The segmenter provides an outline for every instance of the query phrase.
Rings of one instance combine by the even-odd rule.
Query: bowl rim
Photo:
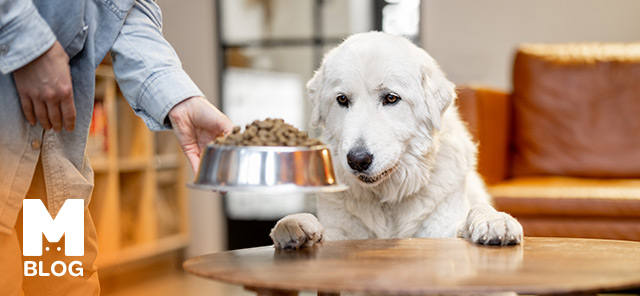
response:
[[[335,183],[330,185],[320,186],[303,186],[292,184],[288,184],[268,186],[238,186],[216,185],[193,182],[187,184],[187,187],[195,189],[219,191],[224,192],[252,193],[269,194],[301,193],[333,193],[345,191],[349,189],[349,186],[339,183]]]
[[[326,149],[330,150],[326,144],[310,146],[250,146],[230,145],[208,144],[206,149],[227,150],[243,150],[254,151],[277,152],[288,152],[311,151],[317,151]]]

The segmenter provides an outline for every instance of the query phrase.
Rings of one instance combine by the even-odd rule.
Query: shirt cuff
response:
[[[144,83],[145,87],[139,102],[139,108],[134,109],[137,115],[141,117],[150,130],[155,131],[171,129],[171,125],[167,117],[170,110],[176,105],[186,99],[196,96],[205,96],[196,85],[182,69],[173,68],[159,72],[152,76]]]
[[[22,67],[40,56],[52,46],[56,40],[56,38],[50,27],[39,14],[36,9],[30,1],[23,1],[28,3],[23,12],[18,13],[16,17],[10,20],[0,27],[0,71],[3,74],[8,74]]]

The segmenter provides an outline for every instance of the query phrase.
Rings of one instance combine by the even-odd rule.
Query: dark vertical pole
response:
[[[324,42],[323,37],[323,25],[322,12],[323,5],[324,0],[314,0],[313,5],[313,10],[312,14],[313,18],[313,34],[312,38],[313,42],[313,52],[315,67],[313,68],[317,68],[320,64],[323,54],[323,48]]]
[[[216,55],[218,70],[218,87],[219,109],[223,112],[225,112],[223,100],[222,96],[223,94],[223,77],[225,66],[225,47],[223,38],[222,33],[223,32],[222,28],[223,24],[222,17],[222,5],[223,0],[215,0],[214,3],[216,28],[217,38],[216,37],[217,57]]]
[[[382,31],[382,22],[383,18],[382,15],[382,11],[383,9],[386,5],[387,4],[385,0],[374,0],[373,11],[372,10],[374,24],[373,25],[373,29],[377,31]]]

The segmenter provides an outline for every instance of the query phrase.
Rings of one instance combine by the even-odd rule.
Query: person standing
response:
[[[106,54],[110,52],[117,81],[123,94],[135,112],[151,130],[172,129],[193,169],[197,168],[201,149],[216,137],[232,131],[232,124],[226,116],[206,100],[196,85],[182,69],[180,61],[172,47],[162,36],[161,9],[151,0],[0,0],[0,165],[0,266],[0,295],[100,295],[95,263],[97,251],[96,234],[90,214],[87,209],[94,183],[93,174],[85,150],[94,102],[95,86],[95,70]],[[23,277],[21,244],[22,224],[21,209],[24,198],[40,198],[54,218],[68,197],[85,199],[85,254],[82,258],[83,277]],[[59,255],[44,255],[42,261],[69,260]]]

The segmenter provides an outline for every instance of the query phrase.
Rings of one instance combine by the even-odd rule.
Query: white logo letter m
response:
[[[67,199],[54,220],[49,213],[40,199],[25,199],[23,202],[23,256],[42,256],[42,234],[46,237],[49,242],[59,242],[63,234],[65,235],[65,256],[84,256],[84,200],[80,199]]]

